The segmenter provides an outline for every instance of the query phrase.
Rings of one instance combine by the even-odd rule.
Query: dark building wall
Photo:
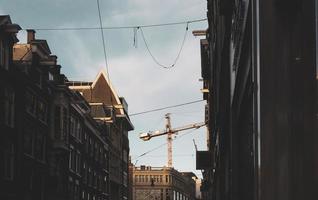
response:
[[[278,1],[271,0],[269,1],[260,1],[260,88],[260,124],[261,128],[260,132],[261,146],[261,199],[314,199],[314,186],[317,180],[317,156],[315,135],[318,131],[314,127],[315,123],[314,119],[315,111],[315,76],[316,72],[315,27],[315,1]]]
[[[108,113],[100,112],[96,112],[94,118],[103,121],[109,126],[110,154],[109,170],[110,184],[110,199],[127,199],[129,195],[129,179],[129,174],[128,170],[129,160],[129,148],[128,131],[132,130],[133,128],[128,116],[127,112],[128,107],[123,98],[119,98],[109,82],[106,82],[107,78],[105,73],[101,71],[93,82],[84,83],[78,82],[70,82],[69,85],[72,90],[81,92],[86,100],[87,101],[92,104],[99,104],[100,108],[107,109]],[[118,106],[123,106],[123,108],[119,108]]]
[[[207,31],[208,49],[201,48],[202,62],[202,76],[204,80],[204,87],[209,87],[209,94],[203,97],[207,100],[208,110],[209,149],[213,156],[214,163],[204,171],[203,196],[208,199],[313,199],[317,195],[314,187],[317,183],[317,141],[317,83],[316,46],[315,1],[288,1],[278,0],[262,1],[230,0],[226,1],[210,0],[208,4],[208,13],[209,27]]]
[[[14,200],[18,199],[35,200],[56,199],[63,200],[91,199],[102,200],[109,199],[109,138],[107,138],[109,127],[105,124],[94,120],[89,113],[90,107],[83,97],[78,93],[72,91],[65,85],[67,80],[64,75],[60,74],[60,67],[56,63],[56,56],[52,55],[45,40],[37,40],[34,35],[34,31],[28,31],[29,44],[19,44],[14,46],[15,57],[13,54],[13,44],[17,41],[14,30],[18,31],[19,26],[11,24],[9,16],[0,16],[0,59],[7,58],[0,62],[0,114],[0,199]],[[28,51],[33,46],[37,47],[35,52]],[[10,31],[5,31],[8,24]],[[26,55],[23,59],[20,55]]]

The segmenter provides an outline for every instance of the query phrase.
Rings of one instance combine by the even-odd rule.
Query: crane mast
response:
[[[145,133],[141,133],[139,136],[139,138],[145,141],[147,141],[154,137],[162,136],[163,135],[167,135],[167,148],[168,156],[167,165],[168,167],[172,167],[172,138],[173,134],[177,133],[178,132],[190,129],[197,129],[203,127],[201,126],[205,126],[205,123],[203,122],[199,123],[195,123],[191,124],[176,128],[173,129],[171,126],[170,113],[168,113],[165,115],[166,121],[166,129],[161,131],[158,131],[160,130]]]
[[[165,115],[166,120],[166,124],[167,140],[167,145],[168,149],[167,149],[168,155],[168,159],[167,163],[168,162],[167,166],[170,167],[172,167],[172,134],[173,134],[171,130],[171,126],[170,115],[169,113]]]

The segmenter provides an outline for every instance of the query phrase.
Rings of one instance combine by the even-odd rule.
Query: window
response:
[[[89,141],[90,147],[90,156],[93,157],[94,153],[94,143],[91,137],[90,139],[90,143]]]
[[[79,200],[80,193],[79,182],[77,179],[75,182],[74,192],[75,194],[74,193],[74,198],[75,200]]]
[[[74,188],[75,190],[73,180],[70,180],[69,182],[69,186],[68,190],[69,188],[70,199],[74,199]]]
[[[96,173],[94,170],[93,177],[93,185],[95,189],[97,186],[97,178]]]
[[[86,162],[84,162],[83,165],[83,172],[82,173],[84,177],[83,176],[83,181],[86,185],[87,184],[88,176],[88,170],[86,164]]]
[[[0,66],[3,67],[4,67],[5,60],[4,56],[5,58],[5,53],[3,52],[5,52],[4,48],[5,50],[4,45],[4,40],[0,40]]]
[[[4,120],[5,124],[9,126],[10,127],[14,127],[14,114],[15,110],[14,106],[15,98],[15,94],[12,88],[6,87],[4,90]]]
[[[61,110],[60,106],[55,106],[54,111],[54,133],[55,139],[60,140],[61,138]]]
[[[38,160],[45,161],[45,156],[46,150],[45,152],[46,142],[45,137],[43,131],[39,132],[37,132],[35,138],[35,153],[34,151],[35,156]]]
[[[138,175],[135,175],[135,182],[138,182]]]
[[[68,129],[68,123],[67,119],[68,119],[67,109],[64,107],[59,106],[55,106],[54,112],[55,111],[54,115],[55,117],[54,121],[55,129],[55,139],[60,140],[66,140]]]
[[[80,174],[81,159],[81,155],[79,151],[76,152],[75,165],[75,169],[76,173]]]
[[[49,72],[48,73],[49,81],[53,81],[54,79],[53,73]]]
[[[123,150],[123,159],[127,164],[128,162],[128,154],[127,150]]]
[[[5,144],[4,149],[4,178],[8,180],[13,180],[14,176],[14,165],[15,151],[13,143],[9,142]]]
[[[87,139],[85,141],[85,151],[88,155],[89,153],[89,148],[90,142],[89,144],[90,139],[86,132],[85,133],[86,137],[87,135]]]
[[[107,170],[108,170],[108,166],[109,162],[106,151],[104,154],[105,164],[104,165]]]
[[[90,166],[88,169],[88,185],[91,186],[92,184],[92,172]]]
[[[163,200],[163,189],[161,189],[160,192],[160,199]]]
[[[70,117],[70,134],[75,137],[76,126],[76,122],[74,117],[72,114]]]
[[[66,140],[67,139],[68,131],[68,113],[66,108],[64,106],[62,109],[63,112],[62,113],[63,118],[62,116],[62,139]]]
[[[33,79],[37,85],[41,88],[42,86],[42,76],[41,71],[40,71],[37,69],[35,69],[32,74],[33,75]]]
[[[71,115],[70,118],[70,134],[74,137],[80,141],[82,141],[82,126],[79,120],[73,115]]]
[[[97,140],[95,143],[95,159],[97,162],[99,155],[99,146]]]
[[[100,162],[102,165],[103,166],[105,162],[104,161],[103,155],[104,157],[103,149],[104,148],[100,147],[99,153],[100,159],[99,157]]]
[[[76,168],[75,166],[76,160],[76,153],[74,149],[74,146],[71,145],[70,148],[69,164],[69,169],[70,169],[75,172]]]
[[[128,177],[126,173],[123,173],[123,184],[126,188],[128,184]]]
[[[26,111],[30,114],[34,116],[35,116],[36,110],[36,98],[34,94],[29,91],[27,91],[26,94]]]
[[[9,43],[3,40],[1,40],[0,43],[0,66],[5,69],[8,70],[9,68],[10,52],[10,48]]]
[[[34,156],[34,129],[33,131],[31,127],[25,127],[25,129],[23,137],[23,145],[24,153],[25,153],[31,156]]]
[[[38,100],[37,107],[37,116],[40,121],[45,122],[46,122],[47,118],[47,104],[44,102],[40,100]]]
[[[79,140],[81,141],[82,129],[81,125],[79,120],[77,118],[76,123],[76,130],[75,137]]]
[[[107,181],[108,180],[106,175],[105,177],[104,175],[104,184],[103,189],[104,187],[104,192],[107,193],[108,192],[108,188]]]

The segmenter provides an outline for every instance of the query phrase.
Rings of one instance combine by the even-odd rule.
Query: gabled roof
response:
[[[105,81],[107,85],[107,88],[104,88],[104,90],[109,90],[111,94],[111,101],[115,100],[113,101],[115,102],[111,102],[112,105],[116,107],[117,105],[121,105],[121,102],[119,97],[117,93],[109,80],[109,79],[106,72],[103,70],[101,70],[96,77],[93,82],[89,82],[71,81],[68,83],[68,85],[70,89],[79,90],[89,90],[93,89],[97,86],[99,82]],[[124,113],[124,112],[122,108],[118,108],[120,109],[117,109],[122,116]],[[100,103],[104,103],[106,102],[102,102]],[[96,103],[98,102],[93,102]]]
[[[96,104],[104,106],[112,106],[115,110],[116,117],[125,120],[127,123],[128,130],[133,130],[133,126],[129,118],[128,113],[125,112],[125,107],[127,110],[127,102],[122,102],[116,91],[111,83],[107,74],[104,70],[101,70],[96,77],[93,82],[89,82],[71,81],[67,83],[70,89],[79,91],[91,105]]]
[[[97,82],[101,80],[101,79],[105,79],[110,89],[112,94],[114,97],[116,101],[115,103],[120,106],[121,102],[117,93],[111,83],[108,76],[104,70],[101,70],[97,76],[92,84],[92,88],[94,88],[96,86]]]

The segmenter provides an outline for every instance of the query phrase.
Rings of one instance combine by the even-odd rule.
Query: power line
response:
[[[106,46],[105,42],[104,31],[102,27],[103,27],[102,19],[101,15],[101,11],[100,7],[99,0],[96,0],[97,4],[99,20],[100,24],[100,28],[102,39],[103,51],[104,57],[106,68],[107,76],[109,83],[110,84],[111,84],[110,81],[110,75],[108,63],[107,58]],[[112,95],[109,96],[111,104],[113,103],[112,96]],[[110,87],[107,88],[109,88],[109,92],[110,94],[112,93]]]
[[[97,4],[98,12],[99,16],[100,28],[99,28],[101,32],[102,40],[103,47],[104,57],[105,62],[106,66],[107,73],[108,79],[109,81],[109,75],[108,64],[107,60],[106,47],[105,43],[104,32],[102,27],[103,27],[101,15],[99,0],[96,0]]]
[[[176,64],[180,56],[185,43],[188,31],[189,27],[188,29],[189,23],[186,24],[186,29],[184,35],[182,43],[177,55],[173,63],[174,64],[169,65],[169,66],[161,64],[155,57],[152,52],[151,52],[148,44],[144,35],[143,30],[144,29],[140,28],[141,34],[147,50],[154,62],[159,66],[166,69],[170,69],[174,67]]]
[[[193,101],[185,103],[175,105],[163,107],[162,108],[158,108],[150,110],[139,112],[131,114],[128,116],[133,116],[145,114],[149,113],[163,110],[171,108],[179,107],[192,104],[204,101],[205,100],[195,100],[197,101]]]
[[[32,29],[38,31],[72,31],[91,30],[95,30],[104,29],[102,30],[111,29],[125,29],[142,28],[158,27],[165,26],[171,26],[185,24],[197,23],[200,22],[207,21],[207,18],[202,18],[204,19],[200,19],[185,21],[178,22],[162,23],[156,24],[140,25],[122,26],[115,26],[97,27],[70,27],[52,28],[26,28],[21,30],[23,30]],[[99,6],[99,1],[98,4]]]

